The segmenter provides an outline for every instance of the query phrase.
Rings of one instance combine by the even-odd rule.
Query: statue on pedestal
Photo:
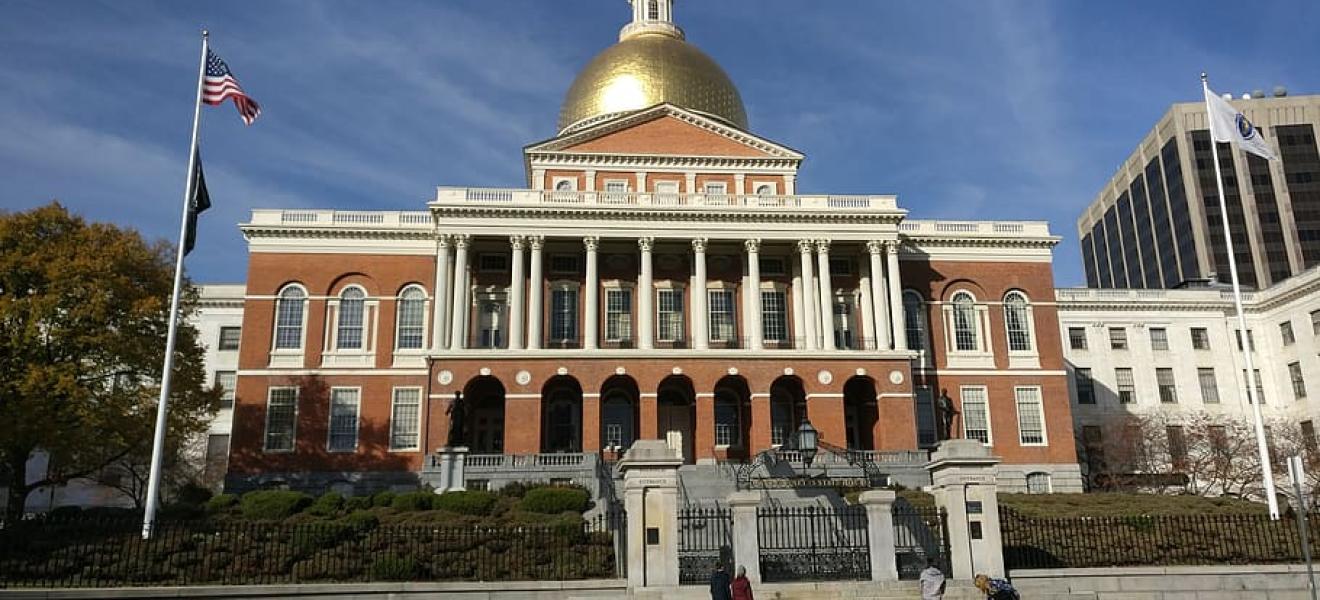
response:
[[[936,417],[938,425],[938,429],[937,434],[940,440],[952,439],[952,427],[954,415],[958,414],[954,407],[953,403],[948,395],[947,388],[944,388],[936,402]]]
[[[452,448],[466,445],[466,434],[465,430],[466,416],[466,408],[461,392],[455,392],[454,399],[446,410],[446,414],[450,419],[449,424],[447,446]]]

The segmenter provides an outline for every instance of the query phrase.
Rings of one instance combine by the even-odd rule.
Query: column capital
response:
[[[761,243],[761,239],[757,238],[753,239],[749,239],[744,241],[744,247],[747,253],[758,253]]]
[[[470,246],[471,240],[471,235],[467,234],[453,234],[451,237],[453,244],[458,248],[466,248]]]
[[[651,252],[654,247],[654,237],[642,237],[637,239],[638,246],[642,252]]]
[[[887,251],[896,253],[901,245],[901,240],[884,240],[884,244],[887,250]]]
[[[810,254],[813,250],[813,240],[800,240],[797,242],[797,246],[799,253],[806,255]]]
[[[589,252],[594,252],[598,250],[600,238],[597,236],[587,236],[583,238],[584,245]]]
[[[869,254],[874,255],[884,254],[885,248],[885,242],[880,240],[874,240],[866,242],[866,247]]]
[[[510,235],[510,243],[513,250],[522,250],[524,247],[525,237],[521,235]]]
[[[831,241],[829,240],[816,240],[815,243],[817,249],[819,253],[823,254],[827,254],[829,253]]]
[[[451,236],[448,234],[436,234],[436,240],[438,249],[444,250],[449,248],[451,244]]]
[[[691,244],[695,252],[702,253],[706,251],[708,244],[708,238],[695,238],[691,240]]]
[[[746,175],[741,173],[738,173],[734,175],[735,181],[744,181],[746,177]]]
[[[541,250],[544,245],[544,236],[537,235],[535,236],[525,236],[525,240],[530,248],[533,250]]]

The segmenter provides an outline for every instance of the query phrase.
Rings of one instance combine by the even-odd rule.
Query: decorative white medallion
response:
[[[822,384],[829,385],[833,380],[833,376],[831,372],[827,370],[821,370],[817,376],[818,381]]]
[[[736,367],[730,367],[726,372],[730,375],[737,375],[739,371]]]
[[[487,367],[482,367],[479,371],[480,375],[484,376],[488,376],[491,375],[491,369]]]
[[[867,374],[867,370],[864,368],[857,368],[855,372],[856,376],[864,376]]]
[[[794,375],[794,369],[791,367],[785,367],[783,370],[783,374],[787,376],[791,376]]]
[[[625,367],[621,366],[617,367],[616,366],[615,373],[617,375],[625,375],[626,371]]]
[[[676,375],[680,375],[684,372],[683,371],[681,367],[673,367],[672,371],[672,374]]]
[[[437,381],[442,385],[448,385],[453,382],[454,377],[452,372],[448,370],[441,370],[438,374]]]
[[[567,367],[562,367],[562,366],[557,369],[556,373],[559,375],[567,375],[569,371]]]
[[[515,374],[515,381],[520,385],[526,385],[530,383],[532,377],[529,371],[525,370],[522,370]]]
[[[895,385],[902,384],[904,380],[904,376],[902,372],[898,370],[894,370],[890,372],[889,377],[890,382]]]

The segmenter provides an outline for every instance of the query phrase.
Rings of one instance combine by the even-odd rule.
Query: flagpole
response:
[[[210,32],[203,30],[197,89],[192,128],[188,167],[176,260],[166,345],[162,371],[160,396],[158,406],[142,533],[143,539],[150,539],[159,501],[159,492],[167,422],[167,417],[178,322],[187,229],[196,175],[201,104]]]
[[[1238,324],[1238,342],[1243,351],[1246,372],[1247,394],[1253,410],[1255,432],[1259,456],[1262,467],[1262,477],[1270,516],[1274,521],[1280,517],[1265,431],[1256,385],[1256,379],[1252,355],[1253,348],[1243,309],[1241,290],[1236,258],[1226,205],[1217,143],[1212,132],[1210,137],[1222,224],[1229,261],[1232,288]],[[1207,119],[1213,118],[1208,100],[1210,93],[1207,74],[1203,72],[1201,78],[1204,93],[1207,98]]]

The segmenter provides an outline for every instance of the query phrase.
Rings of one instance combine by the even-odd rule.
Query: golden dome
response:
[[[661,33],[646,32],[629,36],[597,55],[575,79],[561,108],[558,124],[561,134],[587,126],[608,117],[645,108],[666,102],[713,118],[743,130],[748,130],[747,116],[739,92],[722,68],[702,51],[678,37]]]

